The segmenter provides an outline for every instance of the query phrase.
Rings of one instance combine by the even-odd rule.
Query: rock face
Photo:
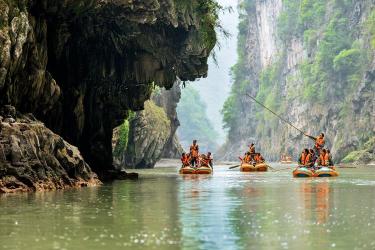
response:
[[[191,80],[207,75],[207,58],[216,41],[214,28],[215,24],[206,22],[210,11],[208,1],[149,0],[145,1],[99,0],[60,1],[48,0],[11,1],[0,0],[0,105],[11,104],[22,113],[32,113],[48,127],[79,148],[87,162],[100,176],[112,167],[112,152],[111,145],[112,131],[128,114],[130,110],[141,110],[145,100],[149,99],[153,84],[167,88],[171,88],[176,79]]]
[[[36,120],[31,114],[27,115],[17,115],[14,108],[8,106],[2,110],[0,120],[0,192],[8,193],[10,192],[52,190],[61,189],[68,187],[73,187],[92,186],[100,184],[96,174],[92,172],[89,166],[83,159],[78,149],[65,141],[60,137],[44,126],[44,124]]]
[[[177,106],[180,100],[181,96],[181,89],[179,84],[175,84],[170,90],[160,89],[160,93],[153,95],[152,99],[156,105],[163,108],[167,116],[170,121],[170,127],[171,129],[168,138],[161,155],[162,158],[180,158],[183,150],[176,133],[177,129],[180,125],[177,114]]]
[[[137,113],[130,123],[129,140],[124,159],[124,165],[128,167],[141,168],[152,168],[156,162],[160,157],[169,138],[171,128],[171,124],[163,109],[154,104],[152,101],[146,101],[144,110]]]
[[[114,161],[119,168],[123,167],[132,168],[152,168],[160,158],[179,158],[183,151],[176,134],[177,127],[179,126],[176,109],[181,94],[180,85],[176,84],[169,90],[159,89],[153,93],[151,100],[145,103],[145,109],[136,113],[134,117],[130,119],[127,135],[125,131],[121,132],[123,128],[119,127],[114,130],[113,146],[115,158]],[[119,138],[122,136],[127,138],[127,143],[124,142],[125,138]],[[118,148],[121,148],[122,152],[117,152]],[[121,143],[127,145],[121,147]]]
[[[280,154],[288,153],[296,158],[302,148],[313,146],[313,142],[305,137],[300,132],[280,121],[249,98],[244,93],[249,93],[301,129],[309,134],[316,135],[323,131],[327,136],[326,147],[331,148],[335,161],[340,161],[352,151],[365,150],[375,135],[375,61],[374,38],[375,22],[374,1],[365,0],[348,2],[311,0],[301,2],[296,0],[285,1],[277,0],[245,0],[243,4],[239,38],[239,59],[237,65],[233,68],[234,82],[231,95],[224,106],[224,115],[225,125],[228,129],[228,140],[222,150],[225,159],[233,159],[241,151],[245,151],[248,144],[255,140],[258,149],[270,160],[279,160]],[[375,160],[374,153],[369,153],[370,157]]]

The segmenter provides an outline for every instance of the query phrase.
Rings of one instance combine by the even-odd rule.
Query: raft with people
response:
[[[314,149],[309,149],[305,148],[302,152],[299,161],[300,166],[296,168],[293,172],[293,177],[337,177],[339,174],[334,166],[330,151],[329,149],[324,149],[325,143],[324,134],[322,133],[317,137],[312,137],[315,141]]]
[[[264,172],[268,171],[269,166],[265,163],[265,160],[261,154],[255,152],[255,146],[253,142],[249,147],[249,150],[244,154],[246,155],[242,158],[238,158],[241,160],[240,169],[241,172]]]
[[[180,174],[212,174],[213,170],[213,161],[211,151],[206,154],[199,154],[199,147],[196,140],[193,140],[193,144],[190,147],[190,152],[188,153],[182,153],[181,159],[182,165],[182,166],[179,171]]]

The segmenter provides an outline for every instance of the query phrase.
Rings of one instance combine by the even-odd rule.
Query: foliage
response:
[[[374,156],[375,150],[375,136],[371,136],[368,140],[359,150],[353,151],[346,155],[342,161],[344,163],[351,163],[355,162],[368,163],[375,160],[375,154]]]
[[[345,75],[352,74],[357,71],[359,66],[360,66],[360,59],[361,53],[359,49],[344,49],[333,59],[334,70],[341,75]]]
[[[365,25],[368,33],[370,37],[371,41],[371,45],[374,50],[375,46],[375,9],[373,9],[370,14],[367,20]]]
[[[188,86],[182,90],[181,100],[180,101],[177,108],[177,111],[180,122],[180,128],[178,129],[180,141],[190,143],[193,139],[197,139],[199,141],[201,146],[205,146],[211,148],[216,144],[216,138],[218,137],[218,133],[214,130],[213,126],[208,118],[206,106],[200,95],[198,91],[191,86]]]
[[[222,28],[219,18],[220,11],[223,11],[223,7],[215,0],[174,0],[177,10],[185,16],[187,11],[191,16],[195,15],[199,23],[198,31],[203,40],[206,47],[212,49],[215,45],[217,40],[216,37],[216,29],[225,33],[225,32]]]
[[[119,137],[118,142],[113,152],[114,157],[120,158],[122,154],[126,151],[128,143],[130,126],[130,121],[135,117],[135,113],[133,112],[131,112],[128,118],[124,120],[124,122],[120,125],[119,132]]]

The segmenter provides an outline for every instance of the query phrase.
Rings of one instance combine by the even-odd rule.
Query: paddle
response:
[[[240,164],[238,165],[237,165],[229,167],[229,169],[233,169],[241,166],[241,164]],[[238,157],[241,161],[242,163],[243,159],[240,157]]]
[[[233,169],[239,167],[240,167],[240,165],[237,165],[229,167],[229,169]]]

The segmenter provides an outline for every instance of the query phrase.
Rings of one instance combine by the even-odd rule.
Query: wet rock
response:
[[[47,128],[41,122],[35,121],[28,121],[27,117],[20,116],[19,118],[10,123],[3,121],[0,124],[0,193],[35,191],[63,189],[69,187],[93,186],[100,184],[96,174],[92,172],[89,166],[83,159],[77,148],[71,145]]]
[[[134,180],[138,179],[139,176],[138,173],[129,173],[122,169],[118,169],[120,170],[111,170],[107,171],[105,178],[104,176],[104,181],[109,180],[107,181],[118,180]]]

